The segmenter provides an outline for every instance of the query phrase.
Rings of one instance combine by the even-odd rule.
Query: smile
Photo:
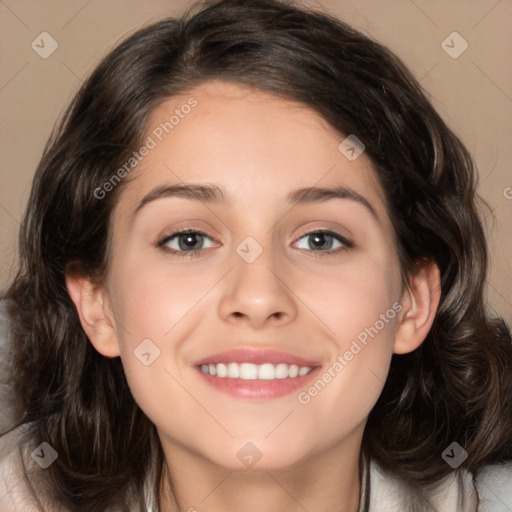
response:
[[[266,363],[259,365],[246,362],[240,364],[232,362],[225,364],[221,363],[217,364],[203,364],[199,367],[204,374],[221,378],[252,380],[270,380],[296,378],[304,376],[311,372],[313,368],[306,366],[300,367],[294,364],[290,365],[283,363],[276,364]]]
[[[294,392],[308,383],[321,368],[320,363],[299,356],[273,349],[250,348],[244,347],[213,355],[195,362],[194,365],[199,374],[209,387],[237,398],[266,400],[280,397]]]

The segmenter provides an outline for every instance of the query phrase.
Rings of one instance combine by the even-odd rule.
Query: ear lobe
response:
[[[408,276],[408,285],[404,291],[401,302],[403,306],[396,328],[393,352],[397,354],[409,353],[419,347],[426,337],[433,324],[439,303],[441,293],[440,272],[436,263],[432,261],[426,261],[421,263],[417,270],[412,275]]]
[[[108,295],[105,289],[94,284],[91,279],[74,271],[67,270],[66,273],[66,286],[70,296],[77,310],[82,327],[91,342],[98,352],[107,357],[116,357],[120,355],[119,345],[117,339],[114,318],[112,313],[109,309],[109,300]]]

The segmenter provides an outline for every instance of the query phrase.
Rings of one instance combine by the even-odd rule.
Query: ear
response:
[[[66,271],[66,286],[70,296],[77,310],[82,327],[92,344],[98,352],[107,357],[116,357],[120,355],[119,345],[116,333],[114,316],[107,291],[102,287],[94,284],[92,280],[73,268],[69,267]]]
[[[401,301],[403,308],[400,313],[396,327],[394,347],[393,353],[402,354],[410,352],[419,347],[426,337],[434,321],[441,295],[440,272],[436,263],[429,260],[420,263],[413,273],[408,276],[408,284],[405,288]]]

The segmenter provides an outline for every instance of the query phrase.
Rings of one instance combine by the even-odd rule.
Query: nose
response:
[[[260,329],[269,324],[276,326],[285,325],[293,320],[297,314],[297,306],[296,299],[286,277],[285,266],[276,264],[276,257],[270,249],[264,249],[263,253],[253,263],[247,263],[235,253],[234,258],[234,268],[226,277],[224,291],[219,304],[219,314],[224,321],[234,324],[246,325],[256,329]]]

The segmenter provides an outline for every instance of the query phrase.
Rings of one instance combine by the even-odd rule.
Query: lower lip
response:
[[[293,378],[266,380],[246,380],[238,378],[217,377],[203,373],[198,367],[197,369],[201,376],[208,384],[222,392],[238,398],[249,399],[271,399],[281,397],[294,392],[300,388],[306,386],[309,381],[313,379],[320,369],[320,367],[314,367],[311,372],[304,376]]]

